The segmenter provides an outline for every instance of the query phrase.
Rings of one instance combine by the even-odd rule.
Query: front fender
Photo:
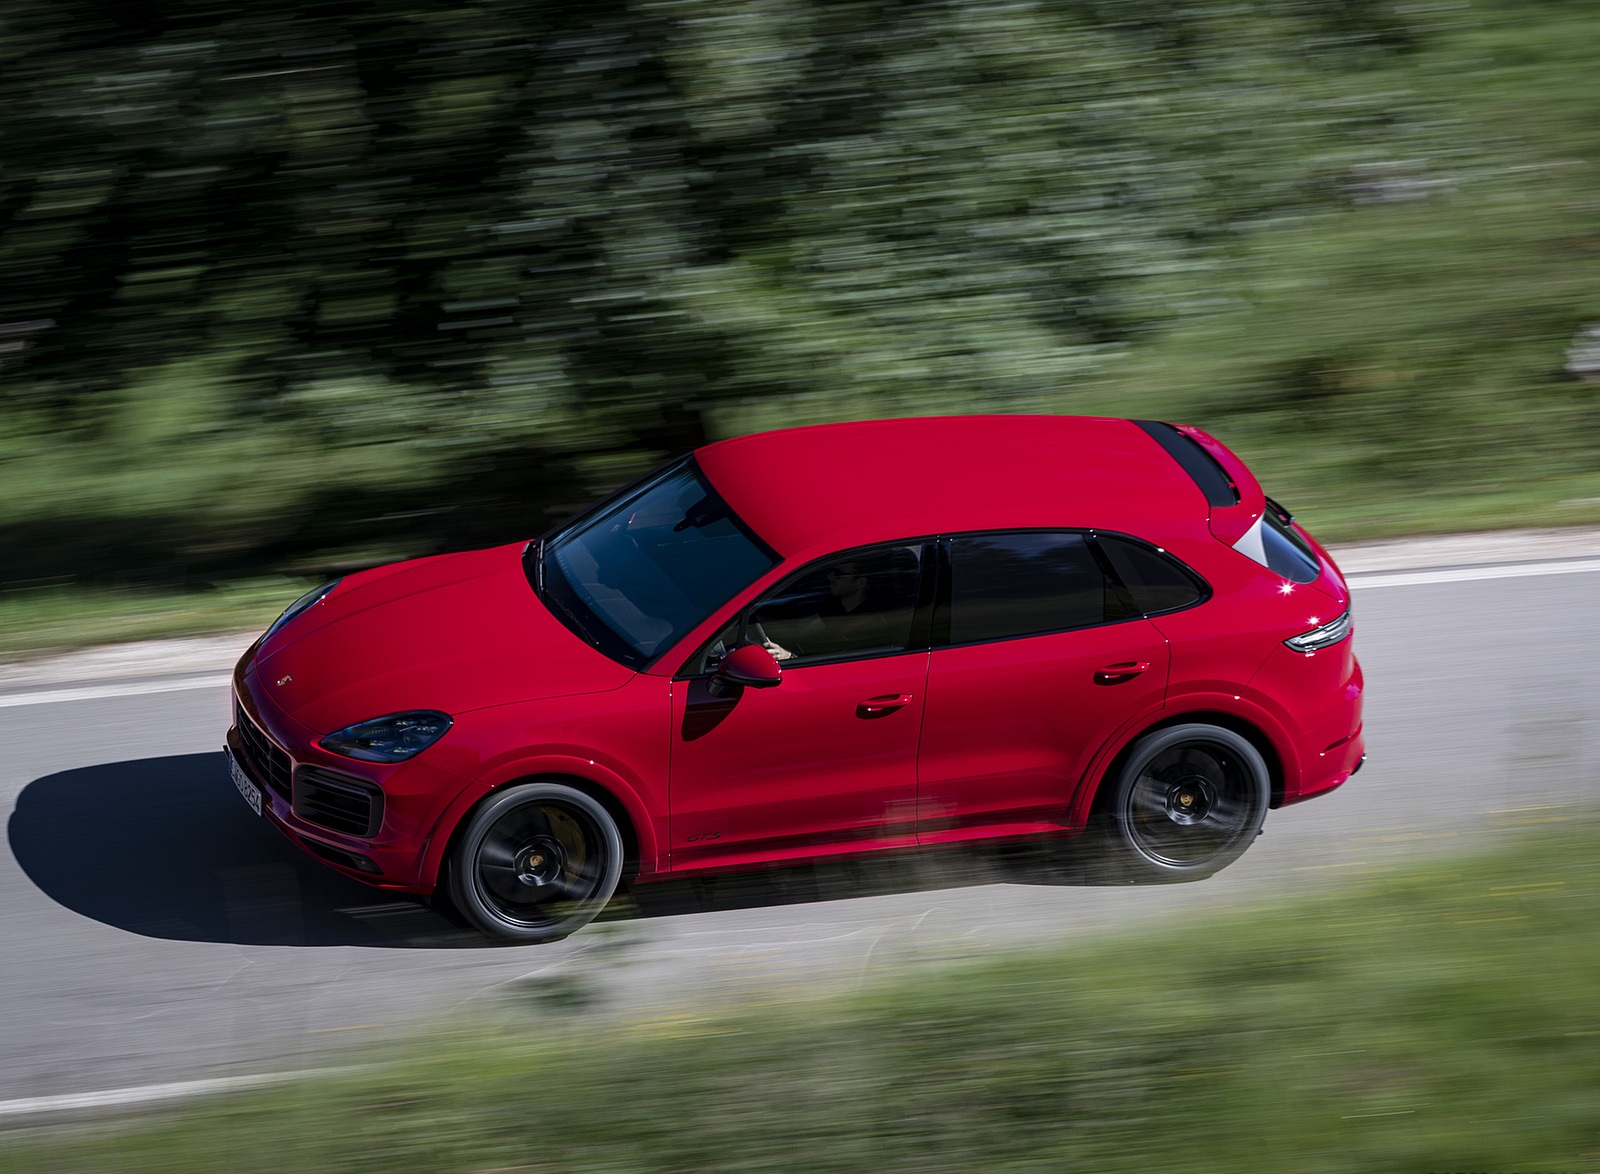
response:
[[[580,780],[607,793],[621,805],[631,823],[638,847],[638,876],[647,877],[659,871],[657,825],[650,806],[637,787],[609,765],[579,751],[542,749],[502,758],[477,777],[449,803],[431,831],[422,859],[419,883],[436,887],[445,854],[454,832],[466,815],[487,795],[505,786],[534,778],[556,776]]]

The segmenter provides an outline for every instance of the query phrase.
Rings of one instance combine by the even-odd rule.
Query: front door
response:
[[[671,869],[770,862],[842,851],[910,845],[915,842],[917,752],[928,666],[925,631],[923,547],[917,544],[845,552],[809,566],[783,582],[726,628],[693,673],[673,682],[671,789]],[[717,698],[708,677],[722,650],[743,642],[764,644],[783,669],[780,684]]]

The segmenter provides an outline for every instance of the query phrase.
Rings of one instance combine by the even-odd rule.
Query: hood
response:
[[[492,705],[611,690],[625,684],[635,673],[598,652],[554,617],[535,595],[524,573],[520,544],[398,563],[347,577],[324,599],[288,623],[259,647],[254,665],[263,689],[279,707],[315,732],[325,734],[357,722],[404,710],[432,709],[455,715]]]

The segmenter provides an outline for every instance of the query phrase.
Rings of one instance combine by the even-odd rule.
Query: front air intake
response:
[[[383,794],[376,786],[363,780],[312,766],[305,766],[296,771],[293,808],[295,815],[310,824],[351,835],[369,838],[375,835],[381,825],[383,812]]]

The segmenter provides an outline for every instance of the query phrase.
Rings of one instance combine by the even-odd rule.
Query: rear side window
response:
[[[1128,617],[1128,607],[1120,602],[1082,533],[1013,532],[951,539],[950,643],[956,644],[990,641],[1099,624]]]
[[[1205,597],[1207,589],[1200,580],[1175,560],[1142,543],[1116,536],[1097,534],[1096,539],[1116,573],[1129,592],[1134,606],[1139,612],[1148,615],[1176,610],[1190,606]]]

